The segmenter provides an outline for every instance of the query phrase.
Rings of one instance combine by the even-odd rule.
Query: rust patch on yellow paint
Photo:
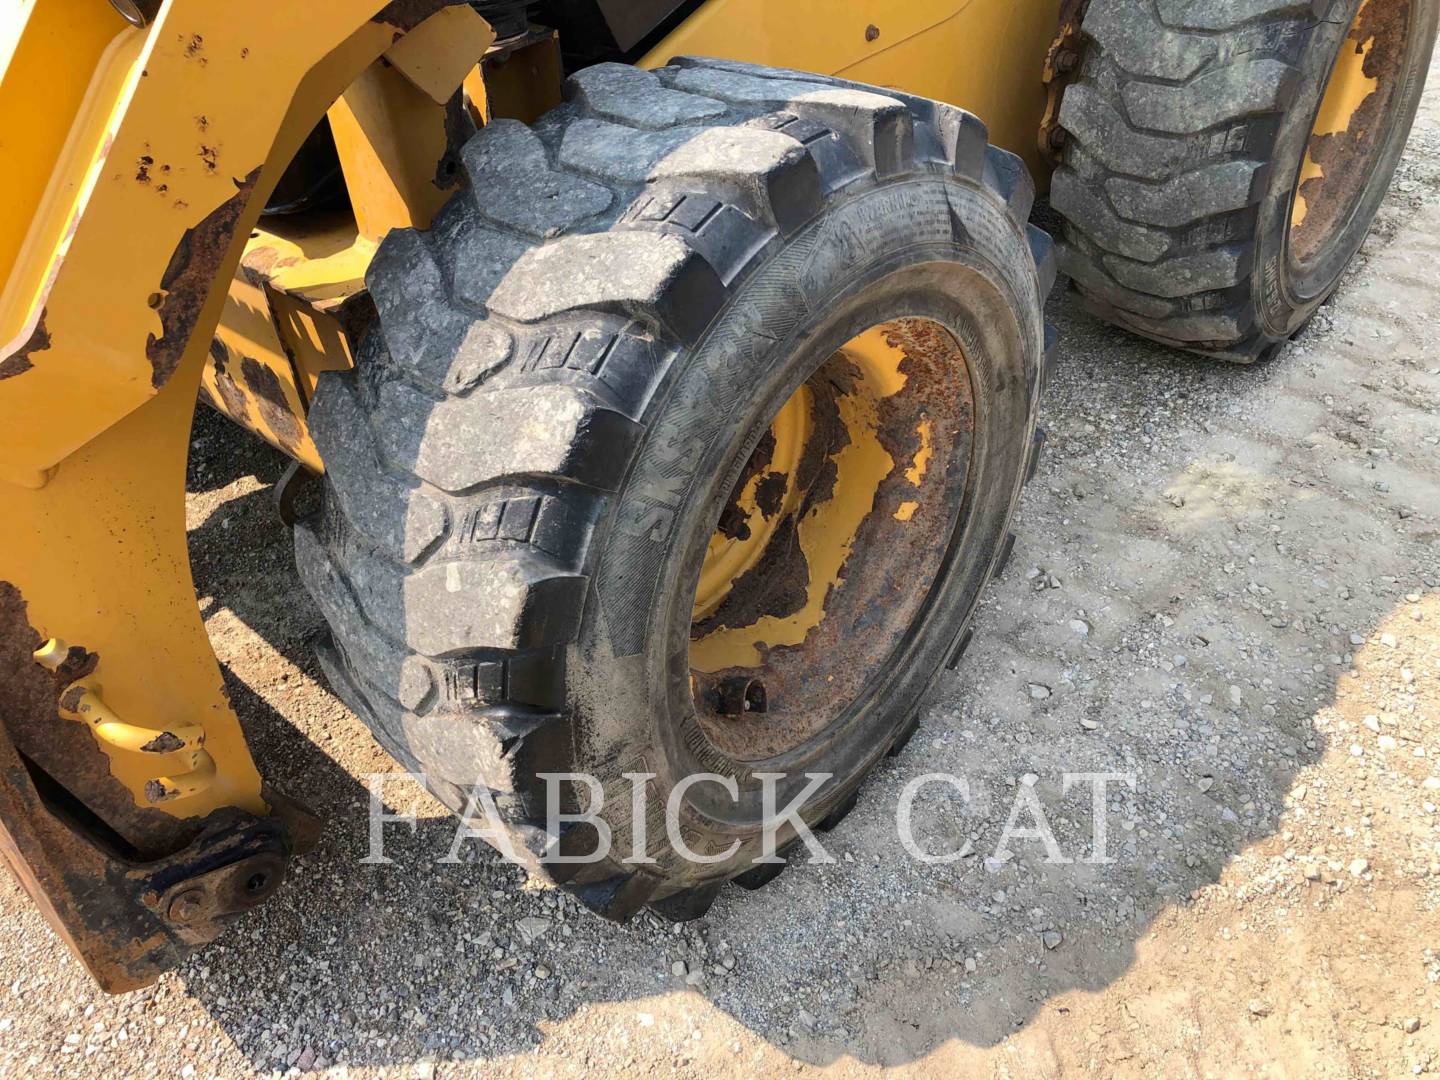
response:
[[[0,362],[0,381],[23,374],[34,366],[30,359],[33,354],[51,348],[51,339],[45,324],[46,312],[42,309],[34,330],[24,345]]]
[[[1387,119],[1401,79],[1410,30],[1412,0],[1364,0],[1342,45],[1326,86],[1296,183],[1291,218],[1290,246],[1292,257],[1301,264],[1315,257],[1347,224],[1365,190],[1387,133]]]
[[[883,662],[904,640],[926,602],[944,560],[965,493],[975,422],[973,394],[964,349],[953,332],[927,319],[904,318],[870,328],[833,353],[779,411],[764,440],[765,464],[742,469],[734,496],[707,548],[690,633],[689,667],[697,720],[716,750],[739,761],[759,761],[798,746],[833,720],[875,680]],[[733,686],[756,688],[766,709],[735,709]]]
[[[249,357],[242,357],[241,372],[245,384],[251,391],[262,420],[281,443],[288,448],[297,446],[303,435],[299,421],[292,411],[278,376],[272,369]]]
[[[444,8],[465,0],[390,0],[370,21],[394,27],[399,34],[408,33],[436,12]]]
[[[158,390],[166,384],[179,364],[232,241],[236,225],[244,211],[260,171],[258,166],[236,184],[238,192],[184,233],[159,284],[162,297],[158,311],[162,328],[160,337],[150,333],[146,346],[146,355],[152,369],[151,385]]]
[[[910,483],[918,487],[923,479],[934,451],[931,443],[933,427],[927,418],[917,425],[917,431],[920,437],[920,448],[915,454],[911,468],[907,470],[906,476]]]

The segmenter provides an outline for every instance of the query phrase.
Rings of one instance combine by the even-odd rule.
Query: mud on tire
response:
[[[438,798],[464,814],[479,787],[495,798],[516,854],[603,914],[622,918],[648,902],[679,918],[701,913],[722,882],[750,870],[759,849],[759,771],[786,771],[781,807],[812,770],[834,774],[804,806],[806,822],[838,822],[870,767],[911,732],[920,696],[963,639],[981,589],[995,567],[1030,459],[1046,338],[1040,310],[1055,273],[1048,237],[1026,224],[1034,192],[1020,159],[990,147],[976,117],[948,106],[814,76],[714,61],[682,60],[655,73],[610,64],[580,72],[568,82],[566,104],[531,128],[499,120],[463,149],[467,185],[425,231],[399,230],[383,241],[367,279],[380,318],[351,372],[322,375],[310,422],[327,467],[324,511],[296,528],[297,566],[330,626],[320,657],[333,686],[402,763],[423,773]],[[907,609],[866,686],[778,754],[748,756],[716,747],[714,693],[697,691],[687,668],[698,562],[783,401],[825,366],[857,331],[887,324],[889,348],[910,349],[901,331],[928,319],[965,361],[967,415],[933,451],[895,441],[873,505],[903,514],[885,486],[908,472],[945,477],[946,519],[930,524],[935,572],[930,580],[875,578],[874,611]],[[590,773],[601,783],[614,852],[598,864],[541,864],[542,854],[589,854],[598,837],[589,823],[547,836],[544,773]],[[682,836],[712,863],[685,860],[667,842],[662,813],[677,781],[700,770],[734,779],[738,801],[713,784],[693,787],[681,805]],[[649,774],[646,862],[629,862],[636,836],[630,774]],[[590,789],[572,782],[561,800],[568,813],[590,805]],[[857,595],[859,574],[840,574],[830,592]],[[901,379],[919,387],[917,360],[905,352]],[[818,469],[804,497],[822,502]],[[763,863],[746,884],[773,876]]]
[[[1429,67],[1439,0],[1092,0],[1081,27],[1087,44],[1078,78],[1065,92],[1059,120],[1067,136],[1050,201],[1069,223],[1059,249],[1060,263],[1096,315],[1165,344],[1241,362],[1260,358],[1298,331],[1335,287],[1364,238],[1405,144]],[[1363,80],[1358,107],[1335,126],[1322,111],[1328,85],[1347,77]],[[1313,204],[1295,227],[1297,199]]]

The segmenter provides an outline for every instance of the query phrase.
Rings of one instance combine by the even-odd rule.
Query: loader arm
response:
[[[336,0],[251,6],[240,19],[225,0],[190,0],[112,5],[96,0],[31,0],[0,38],[0,156],[7,164],[7,194],[0,211],[0,498],[5,506],[0,573],[0,845],[17,874],[103,986],[113,992],[144,984],[274,889],[311,823],[308,814],[264,788],[230,704],[195,601],[185,539],[184,474],[191,417],[212,335],[247,238],[282,170],[336,98],[385,52],[450,3],[445,0]],[[493,37],[478,15],[477,56]]]

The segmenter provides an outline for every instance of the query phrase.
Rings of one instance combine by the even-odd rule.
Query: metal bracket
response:
[[[297,523],[310,515],[315,509],[306,498],[315,494],[317,475],[299,461],[292,461],[286,468],[274,486],[272,495],[277,514],[284,525],[293,529]]]
[[[1081,26],[1090,0],[1063,0],[1057,33],[1046,53],[1042,75],[1047,94],[1046,104],[1038,135],[1038,145],[1042,157],[1056,167],[1061,163],[1061,153],[1067,135],[1058,122],[1064,91],[1073,80],[1082,65],[1084,44]]]

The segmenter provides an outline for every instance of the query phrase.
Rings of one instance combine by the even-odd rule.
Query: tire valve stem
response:
[[[720,715],[737,717],[747,713],[766,713],[768,706],[767,694],[764,683],[758,680],[741,677],[731,677],[721,681],[718,686],[718,711]]]

